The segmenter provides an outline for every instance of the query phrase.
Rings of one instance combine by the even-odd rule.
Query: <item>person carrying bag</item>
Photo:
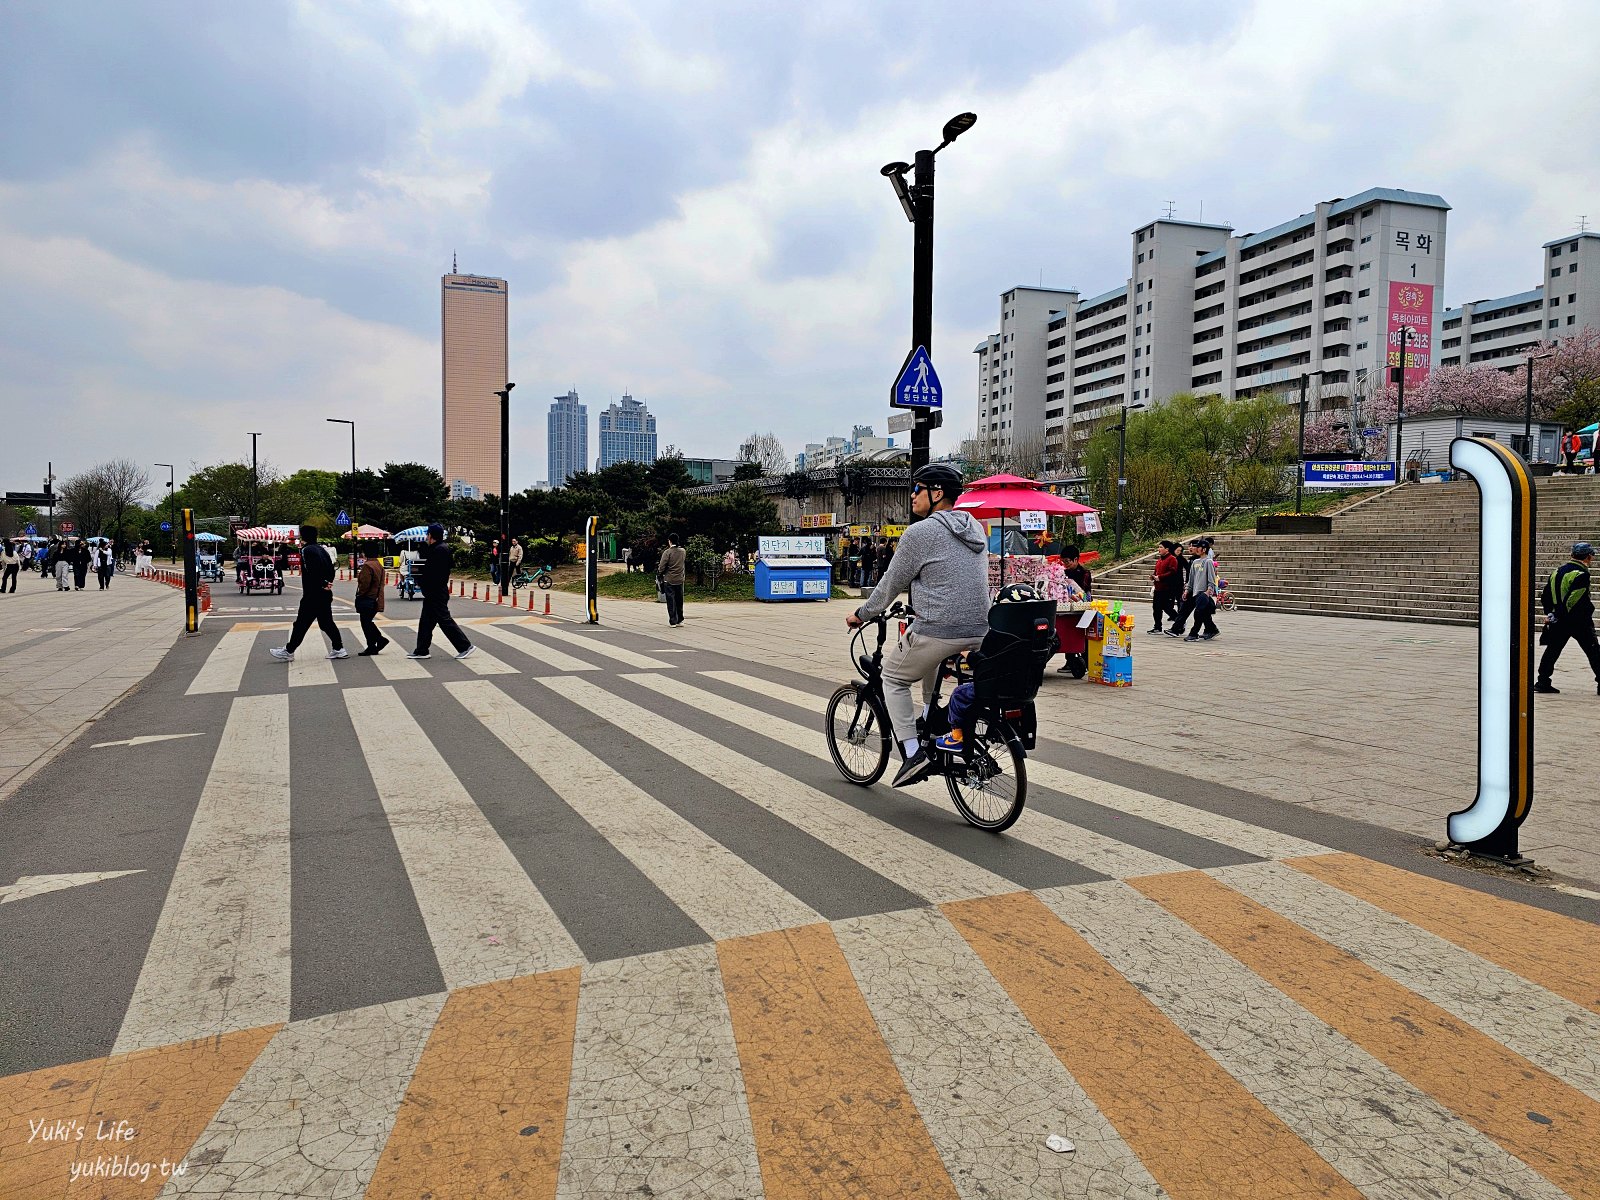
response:
[[[360,656],[372,656],[378,654],[390,641],[379,632],[375,619],[376,615],[385,610],[386,572],[380,558],[368,557],[363,562],[358,575],[358,587],[355,604],[367,646],[360,652]]]

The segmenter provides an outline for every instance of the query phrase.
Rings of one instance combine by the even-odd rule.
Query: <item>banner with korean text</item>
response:
[[[1386,364],[1390,369],[1404,365],[1406,389],[1417,388],[1426,382],[1432,362],[1433,314],[1434,285],[1395,281],[1389,287]],[[1402,346],[1406,360],[1401,364]],[[1409,339],[1405,332],[1408,328],[1410,332]]]

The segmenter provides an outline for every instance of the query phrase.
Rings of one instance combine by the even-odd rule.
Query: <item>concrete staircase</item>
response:
[[[1335,516],[1332,534],[1258,536],[1253,533],[1213,534],[1222,572],[1242,609],[1465,625],[1477,623],[1479,501],[1475,484],[1461,483],[1406,484],[1356,503]],[[1600,476],[1555,476],[1538,480],[1538,583],[1567,556],[1572,542],[1585,539],[1600,543]],[[1095,595],[1148,605],[1152,555],[1097,576]]]

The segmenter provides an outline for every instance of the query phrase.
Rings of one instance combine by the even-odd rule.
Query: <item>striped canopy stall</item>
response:
[[[428,527],[424,525],[419,525],[401,531],[393,535],[393,541],[424,541],[427,535]]]
[[[292,525],[265,525],[239,529],[235,533],[236,540],[242,542],[299,542],[298,528]]]

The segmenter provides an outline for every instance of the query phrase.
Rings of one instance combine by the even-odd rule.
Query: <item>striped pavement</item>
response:
[[[0,979],[0,1197],[115,1196],[1299,1197],[1600,1197],[1600,927],[1577,918],[1344,850],[1334,824],[1265,822],[1138,776],[1107,779],[1091,757],[1047,743],[1030,760],[1030,808],[1004,837],[963,825],[937,782],[901,792],[845,785],[829,762],[819,726],[827,684],[662,640],[527,617],[465,624],[482,649],[471,658],[327,660],[309,651],[287,667],[265,657],[280,626],[244,623],[175,651],[132,715],[205,730],[191,741],[122,748],[125,762],[164,768],[173,815],[100,813],[136,860],[133,873],[4,905],[0,935],[20,968]],[[75,931],[89,913],[118,932],[96,940]]]

